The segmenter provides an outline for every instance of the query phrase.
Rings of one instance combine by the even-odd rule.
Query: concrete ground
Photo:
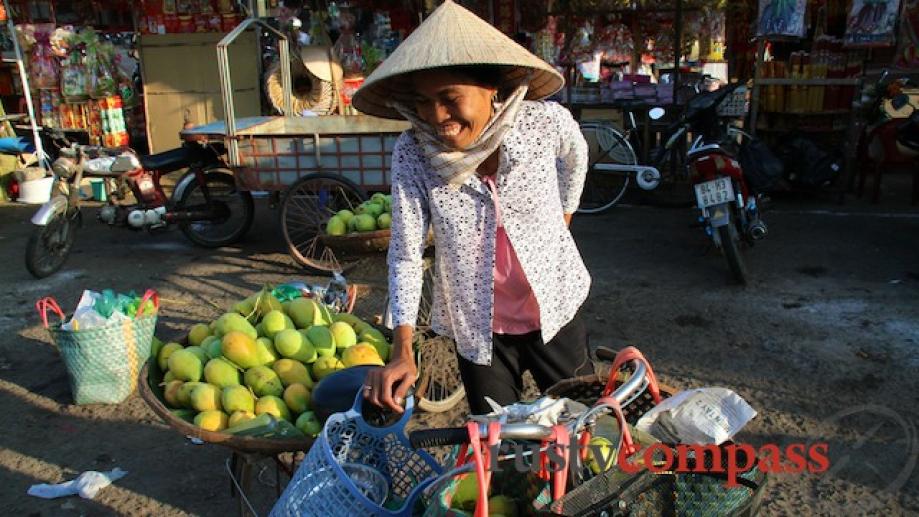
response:
[[[728,285],[724,258],[711,250],[690,209],[623,206],[599,216],[574,218],[573,232],[594,280],[587,308],[592,344],[638,347],[650,358],[663,381],[680,388],[723,386],[735,390],[759,412],[741,439],[754,444],[827,443],[832,466],[828,473],[774,475],[767,494],[764,515],[919,514],[919,477],[915,472],[919,448],[919,349],[919,211],[908,206],[908,182],[887,181],[881,206],[852,200],[842,205],[818,198],[777,199],[765,214],[772,234],[745,255],[753,280],[746,289]],[[175,335],[194,323],[213,319],[227,307],[266,283],[305,278],[284,251],[276,213],[260,200],[256,225],[240,245],[214,250],[195,248],[177,231],[155,236],[106,227],[94,221],[94,209],[88,209],[73,255],[61,272],[40,282],[30,278],[22,263],[32,207],[0,205],[0,325],[0,413],[5,426],[0,439],[0,512],[5,515],[224,515],[236,511],[224,467],[229,450],[215,445],[195,445],[161,422],[137,395],[118,406],[72,406],[66,372],[32,305],[41,296],[52,295],[71,310],[83,289],[158,290],[163,300],[158,335]],[[118,466],[130,473],[92,501],[73,498],[44,501],[25,494],[31,484],[67,481],[85,470],[106,470]],[[260,512],[267,513],[273,491],[268,468],[256,483],[253,497]],[[380,261],[356,269],[353,280],[385,282]],[[364,317],[379,311],[380,296],[371,294],[355,310]],[[445,425],[462,421],[461,410],[425,421]]]

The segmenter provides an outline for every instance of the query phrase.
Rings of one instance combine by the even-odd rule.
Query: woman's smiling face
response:
[[[435,129],[440,140],[451,149],[461,150],[467,148],[482,132],[492,116],[492,99],[496,92],[496,88],[482,85],[461,73],[444,69],[436,69],[414,73],[412,77],[416,94],[415,107],[417,114]]]

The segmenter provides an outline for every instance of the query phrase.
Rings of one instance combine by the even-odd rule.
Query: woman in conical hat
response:
[[[401,412],[400,404],[417,373],[411,342],[422,289],[422,254],[429,227],[434,229],[436,255],[432,330],[455,339],[460,370],[472,414],[491,412],[486,396],[503,406],[520,400],[523,371],[530,370],[541,391],[562,379],[574,376],[588,364],[586,328],[578,313],[589,292],[590,278],[567,225],[578,205],[588,165],[587,145],[572,114],[556,103],[540,101],[558,91],[565,83],[557,71],[466,9],[446,0],[369,76],[352,101],[359,111],[381,117],[407,119],[414,126],[399,137],[392,154],[392,235],[388,257],[390,306],[395,330],[391,359],[386,367],[368,375],[363,395],[373,403]]]

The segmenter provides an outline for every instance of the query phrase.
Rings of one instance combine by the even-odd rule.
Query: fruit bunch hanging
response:
[[[267,288],[239,302],[213,322],[196,324],[188,330],[187,344],[154,342],[154,356],[163,376],[163,399],[174,414],[206,430],[274,437],[317,436],[322,426],[311,409],[311,393],[314,383],[336,371],[356,365],[384,365],[390,354],[390,345],[380,331],[351,314],[334,312],[330,307],[312,298],[301,297],[282,302]]]

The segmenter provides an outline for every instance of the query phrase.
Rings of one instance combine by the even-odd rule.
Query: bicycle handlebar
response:
[[[454,427],[450,428],[428,429],[409,432],[409,442],[413,448],[425,448],[438,446],[460,445],[469,442],[468,430],[464,427]],[[535,441],[541,441],[550,437],[553,428],[537,424],[518,423],[501,425],[500,439]],[[647,371],[645,365],[638,361],[633,361],[634,371],[627,381],[612,393],[616,400],[621,404],[628,400],[635,392],[643,388]],[[484,423],[479,423],[480,435],[486,435],[488,431],[488,425]],[[600,349],[597,356],[601,356]]]

